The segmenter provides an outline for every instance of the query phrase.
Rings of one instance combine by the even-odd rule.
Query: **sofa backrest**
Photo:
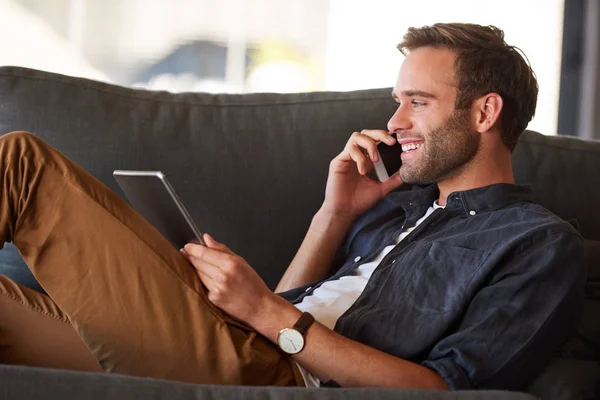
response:
[[[565,347],[565,351],[578,358],[593,359],[600,360],[600,207],[600,142],[586,141],[563,136],[547,136],[534,132],[525,132],[515,150],[513,156],[513,165],[516,182],[531,184],[535,190],[537,201],[566,220],[575,220],[585,240],[587,263],[587,281],[585,291],[585,298],[580,329],[573,339]]]
[[[389,88],[348,92],[327,92],[292,94],[215,95],[200,93],[176,94],[129,89],[88,80],[15,67],[0,67],[0,134],[21,129],[36,134],[84,167],[115,191],[121,193],[112,176],[113,169],[156,169],[165,172],[201,230],[208,232],[240,254],[261,274],[270,287],[274,287],[294,255],[315,212],[323,199],[329,161],[340,152],[351,132],[365,128],[385,128],[394,108]],[[600,188],[596,184],[600,167],[600,143],[565,137],[553,137],[525,131],[513,155],[516,181],[534,185],[539,202],[565,219],[577,219],[583,234],[593,249],[600,249]],[[597,278],[599,274],[594,268],[590,277]]]

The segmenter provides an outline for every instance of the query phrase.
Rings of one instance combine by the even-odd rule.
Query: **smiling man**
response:
[[[331,162],[325,197],[297,254],[274,294],[242,258],[206,234],[206,246],[189,244],[179,253],[121,200],[92,177],[37,138],[21,132],[0,137],[2,192],[0,199],[0,239],[14,241],[53,300],[0,277],[0,305],[5,315],[0,321],[0,343],[13,343],[0,348],[0,361],[131,374],[206,383],[282,385],[375,386],[433,389],[524,389],[574,331],[582,301],[584,276],[582,239],[573,227],[532,201],[531,189],[514,184],[510,154],[534,113],[538,89],[533,72],[516,49],[506,44],[500,29],[468,24],[440,24],[409,30],[399,48],[406,55],[392,93],[398,107],[385,130],[354,131],[342,152]],[[383,184],[368,177],[377,158],[377,143],[394,144],[393,132],[403,147],[401,171]],[[82,212],[95,228],[93,232],[77,223]],[[64,264],[64,254],[70,254],[71,265]]]

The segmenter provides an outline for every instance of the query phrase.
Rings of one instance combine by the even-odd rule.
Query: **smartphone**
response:
[[[114,177],[133,207],[165,237],[176,249],[180,249],[188,243],[197,243],[205,246],[202,235],[165,175],[159,171],[138,171],[116,170],[112,173]]]
[[[402,164],[401,155],[402,151],[402,147],[397,141],[392,147],[382,142],[377,145],[377,149],[379,157],[378,161],[374,163],[375,172],[380,182],[385,182],[392,176],[398,172]],[[396,138],[396,134],[391,134],[392,137]]]

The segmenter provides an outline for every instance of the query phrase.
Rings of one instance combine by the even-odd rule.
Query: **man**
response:
[[[304,241],[277,289],[280,295],[271,292],[251,267],[224,245],[205,234],[206,247],[190,244],[178,252],[124,202],[84,171],[38,139],[22,132],[0,137],[2,192],[0,199],[0,240],[12,240],[52,299],[0,278],[0,343],[11,343],[0,350],[1,361],[87,370],[99,370],[204,383],[301,385],[388,386],[433,389],[523,389],[574,330],[581,302],[584,281],[582,239],[572,227],[532,201],[529,189],[514,184],[510,153],[534,112],[537,95],[536,79],[519,52],[506,44],[499,29],[466,24],[440,24],[408,31],[399,47],[406,56],[392,94],[398,106],[385,131],[367,130],[353,133],[343,151],[331,162],[324,203],[314,218]],[[377,158],[376,143],[394,144],[393,132],[404,147],[400,172],[385,183],[374,182],[367,176]],[[416,185],[410,190],[398,189],[404,183]]]

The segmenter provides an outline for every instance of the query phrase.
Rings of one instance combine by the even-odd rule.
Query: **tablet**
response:
[[[132,206],[178,249],[182,248],[188,243],[193,242],[205,245],[200,232],[164,174],[159,171],[137,171],[115,170],[113,175]]]

